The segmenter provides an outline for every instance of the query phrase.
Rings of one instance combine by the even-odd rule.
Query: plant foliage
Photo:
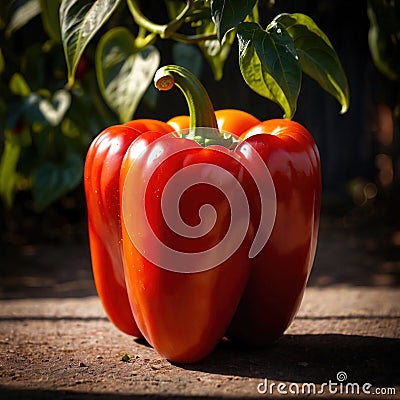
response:
[[[238,62],[244,80],[252,91],[279,105],[285,118],[294,118],[303,73],[309,75],[326,91],[336,98],[343,113],[349,108],[349,90],[347,80],[338,56],[328,38],[309,16],[301,14],[281,14],[265,24],[258,19],[260,3],[256,0],[164,0],[159,2],[159,15],[164,15],[165,23],[155,22],[145,15],[144,1],[127,0],[3,0],[0,6],[0,132],[2,137],[0,163],[0,195],[5,205],[10,206],[17,190],[31,190],[34,208],[40,211],[82,182],[84,158],[89,144],[95,135],[107,126],[132,119],[139,104],[149,93],[148,89],[161,58],[159,41],[166,39],[174,43],[173,52],[179,62],[196,73],[203,58],[208,63],[216,80],[221,80],[231,47],[237,43],[239,50]],[[15,46],[20,35],[24,38],[23,45]],[[36,35],[30,34],[33,25]]]

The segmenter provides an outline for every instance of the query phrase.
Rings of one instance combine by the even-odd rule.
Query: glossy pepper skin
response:
[[[242,134],[245,143],[250,143],[267,165],[275,185],[277,205],[275,224],[268,241],[261,252],[253,259],[251,272],[246,288],[227,334],[229,338],[240,342],[257,346],[267,343],[283,334],[294,318],[299,308],[313,263],[317,244],[320,214],[321,192],[321,173],[319,152],[312,136],[303,126],[293,121],[279,119],[265,121],[251,128]]]
[[[100,133],[90,145],[85,161],[84,178],[85,191],[88,213],[88,229],[92,268],[96,289],[106,313],[115,326],[123,332],[136,337],[142,336],[133,317],[126,288],[122,252],[122,239],[119,198],[119,176],[122,160],[130,144],[143,132],[153,129],[157,129],[163,132],[168,132],[172,130],[170,126],[159,121],[149,120],[138,120],[122,125],[111,126]]]
[[[221,242],[231,224],[240,229],[241,219],[232,221],[227,197],[233,197],[237,188],[228,182],[234,176],[240,183],[249,198],[254,185],[241,163],[240,156],[218,143],[219,137],[209,137],[217,143],[204,148],[191,138],[147,132],[134,141],[127,151],[121,167],[120,183],[123,246],[126,281],[133,312],[139,328],[145,338],[161,355],[174,362],[196,362],[207,356],[225,334],[239,302],[248,277],[250,262],[247,256],[254,235],[251,224],[245,234],[242,244],[226,259],[217,262],[219,254],[213,252],[207,256],[211,261],[212,269],[197,271],[195,262],[191,271],[168,270],[151,260],[148,255],[161,253],[162,247],[151,241],[150,228],[163,244],[180,252],[191,254],[206,251]],[[179,212],[186,223],[193,227],[199,224],[199,208],[205,204],[211,204],[217,217],[212,229],[194,240],[174,233],[164,221],[161,195],[165,193],[168,182],[181,171],[187,171],[193,167],[201,166],[197,170],[208,182],[213,180],[226,189],[224,193],[208,184],[200,184],[184,192],[180,201]],[[198,87],[194,76],[179,76],[179,67],[174,75],[184,91],[194,92],[201,104],[205,105],[209,100],[202,87]],[[194,126],[206,126],[217,130],[217,123],[213,112],[197,116]],[[166,201],[169,208],[176,208],[176,201],[168,197]],[[226,176],[213,173],[213,166],[227,172]],[[142,238],[143,252],[135,242],[135,236]],[[233,246],[230,242],[226,242],[222,252]],[[167,256],[163,256],[162,262],[168,261]],[[187,178],[196,177],[190,174]],[[141,216],[146,214],[142,221]]]
[[[294,121],[282,119],[274,119],[261,122],[251,115],[239,110],[228,109],[215,111],[220,130],[234,133],[244,139],[244,143],[250,143],[262,158],[270,171],[275,187],[277,199],[277,208],[275,224],[271,234],[264,248],[252,261],[251,272],[240,303],[226,335],[229,339],[252,346],[261,346],[281,336],[293,320],[299,308],[313,263],[317,245],[320,214],[321,192],[321,172],[319,152],[312,136],[305,127]],[[168,121],[176,129],[185,129],[189,127],[189,116],[177,116]],[[260,212],[254,209],[255,225]],[[241,144],[236,151],[240,152]]]
[[[175,362],[197,362],[210,353],[225,333],[238,305],[248,277],[250,262],[247,256],[252,236],[249,231],[239,249],[224,262],[209,270],[192,273],[186,273],[167,270],[150,261],[137,248],[132,241],[123,218],[123,243],[128,292],[131,299],[132,309],[140,330],[149,343],[164,357]],[[238,178],[243,175],[242,166],[228,155],[228,150],[220,146],[209,148],[186,146],[189,140],[166,137],[160,146],[155,133],[150,132],[142,135],[128,150],[121,169],[121,186],[125,185],[127,180],[135,176],[134,190],[127,190],[132,201],[129,208],[136,232],[143,232],[149,229],[137,221],[137,216],[144,211],[140,193],[147,192],[144,204],[151,227],[162,243],[179,251],[192,253],[205,250],[219,242],[225,235],[230,222],[229,206],[224,195],[208,186],[200,186],[187,191],[182,198],[180,213],[187,223],[194,226],[199,223],[198,211],[205,201],[213,206],[218,218],[212,230],[204,236],[194,241],[189,238],[182,238],[172,232],[163,222],[161,199],[158,193],[164,189],[169,179],[184,168],[206,163],[219,166]],[[144,176],[157,162],[162,162],[162,166],[153,173],[152,179],[141,181],[138,176]],[[160,251],[150,241],[144,244],[146,251]],[[136,155],[142,146],[146,149],[137,161]],[[135,175],[127,175],[131,168],[135,168]],[[155,149],[159,150],[157,159],[153,159]],[[167,198],[166,202],[172,208],[174,203]],[[167,158],[171,151],[180,153]]]
[[[251,345],[266,345],[283,333],[294,318],[301,301],[314,258],[318,234],[321,188],[321,174],[318,150],[310,133],[297,122],[279,119],[262,122],[253,116],[240,110],[214,110],[205,90],[194,76],[180,67],[166,66],[161,73],[175,78],[175,84],[185,94],[191,115],[174,117],[167,124],[157,121],[148,126],[141,120],[132,121],[122,128],[134,130],[112,158],[116,162],[111,185],[94,180],[106,163],[100,149],[88,154],[87,180],[97,182],[87,186],[89,221],[93,220],[90,237],[94,273],[100,297],[112,321],[125,332],[128,325],[135,336],[142,334],[161,355],[174,362],[196,362],[207,356],[223,336],[238,342]],[[138,216],[145,214],[156,236],[164,243],[180,252],[195,253],[210,248],[221,241],[233,220],[239,226],[224,197],[234,195],[235,190],[228,185],[223,194],[203,185],[183,194],[178,208],[185,222],[194,226],[199,223],[199,209],[206,203],[210,203],[218,216],[211,232],[197,240],[189,240],[172,233],[163,220],[161,195],[173,175],[195,165],[217,166],[232,175],[243,189],[248,201],[250,221],[243,241],[230,258],[206,271],[186,273],[162,268],[146,254],[163,254],[147,237],[149,229]],[[250,175],[243,166],[258,165],[260,158],[267,167],[274,186],[276,204],[273,228],[266,243],[253,259],[248,255],[261,220],[263,192],[259,192],[254,180],[266,178],[262,168]],[[226,144],[220,133],[215,137],[199,140],[170,132],[188,129],[191,133],[196,127],[208,127],[220,132],[228,132],[238,136],[240,140]],[[120,262],[115,263],[95,261],[118,248]],[[118,245],[106,246],[110,231],[97,225],[115,224],[114,238]],[[101,205],[101,198],[112,199],[113,208]],[[115,303],[115,293],[123,294],[124,302]],[[140,249],[133,239],[135,235],[143,237]],[[89,168],[92,156],[97,162],[97,169]],[[102,197],[92,193],[99,189],[103,191]],[[122,131],[115,130],[117,143]],[[170,207],[177,207],[175,202],[169,201]],[[120,283],[121,270],[125,279]]]

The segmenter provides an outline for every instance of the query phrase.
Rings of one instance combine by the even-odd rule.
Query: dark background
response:
[[[351,98],[349,112],[340,116],[340,104],[303,73],[303,82],[297,109],[294,119],[307,127],[314,136],[320,151],[323,177],[323,214],[332,218],[341,225],[383,230],[389,239],[399,226],[398,186],[393,177],[393,164],[397,158],[393,140],[394,129],[390,100],[397,87],[378,71],[372,60],[368,44],[369,21],[367,14],[367,2],[362,0],[352,1],[298,1],[280,0],[271,8],[260,8],[260,20],[267,24],[280,12],[300,12],[309,15],[329,37],[341,60],[349,82]],[[31,194],[27,192],[17,193],[12,209],[0,205],[1,240],[5,247],[9,244],[21,244],[41,241],[86,240],[86,207],[82,184],[78,187],[41,212],[35,211],[31,205]],[[223,79],[216,83],[208,65],[204,60],[199,76],[207,89],[216,109],[229,108],[239,108],[252,113],[262,120],[282,117],[282,112],[276,105],[251,91],[244,82],[239,70],[237,41],[235,41],[225,66]],[[151,108],[145,101],[141,102],[134,118],[153,118],[165,120],[188,111],[183,96],[176,90],[158,96],[155,104]],[[37,30],[38,36],[42,35],[40,23],[34,21],[18,33],[18,44],[36,39],[31,30]],[[156,44],[161,52],[161,64],[173,62],[172,50],[173,42],[159,39]],[[143,5],[143,13],[156,20],[164,18],[156,1],[145,1]],[[90,57],[90,47],[85,53]]]

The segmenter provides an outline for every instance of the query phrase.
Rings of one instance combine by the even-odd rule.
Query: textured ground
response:
[[[86,243],[57,246],[28,246],[3,252],[0,259],[0,399],[73,399],[200,398],[303,398],[310,392],[313,398],[400,398],[400,260],[396,259],[396,253],[384,254],[376,251],[376,238],[322,225],[315,266],[299,314],[285,335],[271,347],[261,351],[237,349],[225,342],[221,343],[213,354],[201,363],[190,365],[174,365],[158,356],[150,347],[121,333],[107,320],[96,295],[91,276],[89,256]],[[124,354],[132,356],[128,362],[121,361]],[[358,389],[361,394],[350,394]]]

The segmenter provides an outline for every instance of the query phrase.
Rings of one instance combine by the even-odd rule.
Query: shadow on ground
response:
[[[228,342],[221,342],[214,353],[202,362],[195,364],[174,366],[174,373],[185,376],[186,372],[193,371],[221,376],[221,382],[228,382],[231,377],[254,378],[258,381],[248,381],[248,385],[268,384],[270,391],[272,381],[290,382],[301,390],[303,384],[325,385],[324,393],[328,393],[328,384],[334,390],[340,390],[340,384],[351,385],[349,389],[361,392],[364,385],[373,392],[375,388],[391,389],[397,387],[400,373],[400,340],[394,339],[352,335],[332,334],[285,335],[268,349],[258,350],[239,349]],[[103,400],[114,399],[118,400],[146,398],[163,399],[211,399],[215,397],[198,396],[151,394],[95,393],[87,393],[79,391],[47,390],[30,390],[26,388],[9,388],[0,388],[0,399],[45,399],[90,399]],[[227,395],[223,399],[238,398]],[[306,390],[313,390],[311,386],[306,386]],[[300,393],[295,398],[303,398]],[[319,385],[315,390],[322,390]]]
[[[343,371],[347,377],[345,383],[352,382],[360,384],[368,382],[375,386],[397,386],[400,373],[400,340],[396,339],[367,336],[336,334],[323,334],[291,335],[287,334],[282,337],[268,349],[258,350],[239,349],[227,342],[222,342],[216,350],[205,360],[199,364],[180,365],[181,368],[206,372],[210,373],[263,379],[267,378],[273,380],[288,382],[306,382],[320,384],[330,381],[339,383],[338,374]]]
[[[20,246],[5,246],[0,244],[0,299],[37,298],[52,298],[83,297],[96,295],[92,274],[88,242],[86,237],[78,243],[28,245]],[[373,232],[363,233],[337,226],[322,219],[316,257],[308,286],[328,286],[338,284],[342,284],[354,286],[400,286],[400,247],[392,247],[390,252],[380,252],[378,241]]]
[[[146,399],[185,400],[185,399],[192,400],[211,400],[215,397],[205,396],[186,396],[178,395],[176,396],[168,394],[165,395],[161,394],[151,394],[147,395],[143,394],[136,394],[102,393],[90,393],[70,391],[46,390],[32,390],[26,389],[22,390],[2,389],[0,387],[0,399],[5,400],[68,400],[72,399],[87,400],[128,400]],[[224,396],[224,399],[228,400],[233,399],[237,400],[237,397],[228,397]],[[254,397],[241,397],[241,400],[254,399]]]

